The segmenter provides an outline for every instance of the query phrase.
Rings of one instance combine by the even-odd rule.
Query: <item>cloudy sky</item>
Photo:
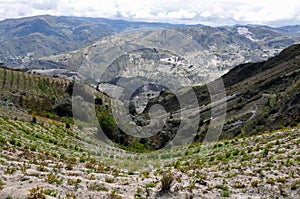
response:
[[[300,24],[300,1],[298,0],[216,0],[125,0],[49,0],[0,0],[0,20],[11,18],[16,18],[28,16],[47,14],[62,16],[73,16],[102,17],[116,19],[122,19],[136,21],[169,22],[171,23],[202,24],[216,26],[240,24],[257,24],[277,26]]]

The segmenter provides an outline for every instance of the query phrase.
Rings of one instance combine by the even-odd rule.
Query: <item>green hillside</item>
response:
[[[0,68],[1,94],[1,101],[3,105],[10,103],[20,108],[21,108],[42,114],[48,112],[55,113],[55,105],[58,106],[70,102],[70,95],[66,92],[68,88],[71,84],[71,82],[66,80],[55,78],[50,78],[32,74],[28,74],[20,71],[12,70],[4,68]],[[69,116],[68,113],[66,113],[66,116]]]
[[[214,143],[195,144],[189,147],[188,152],[180,159],[173,158],[167,153],[156,152],[158,157],[155,161],[159,164],[169,157],[171,162],[165,166],[150,169],[146,167],[143,169],[116,167],[105,154],[104,149],[96,151],[97,142],[90,137],[88,132],[73,127],[67,128],[64,123],[39,117],[36,122],[30,121],[31,116],[21,112],[10,112],[10,114],[22,116],[23,120],[15,120],[0,116],[0,198],[33,198],[37,199],[44,198],[174,198],[219,198],[223,197],[238,198],[261,197],[274,198],[278,197],[295,198],[300,192],[300,181],[299,170],[300,162],[299,143],[299,128],[287,129],[263,133],[256,136],[221,141]],[[167,183],[166,173],[170,172],[170,190],[163,190],[162,182]],[[183,153],[185,149],[180,147],[178,151]],[[133,160],[138,164],[143,160]],[[6,111],[2,107],[1,112]]]
[[[72,117],[72,95],[74,83],[75,82],[65,79],[50,77],[43,76],[36,74],[25,73],[21,71],[9,69],[2,66],[0,69],[0,80],[1,84],[0,95],[0,101],[2,106],[9,106],[14,107],[18,109],[22,109],[28,112],[54,118],[59,119],[59,117]],[[83,85],[85,91],[88,92],[91,96],[95,95],[94,98],[103,99],[104,104],[110,102],[107,96],[93,89],[87,85]]]

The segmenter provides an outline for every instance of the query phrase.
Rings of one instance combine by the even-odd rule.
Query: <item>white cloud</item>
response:
[[[0,19],[12,18],[36,15],[49,14],[54,15],[79,16],[116,18],[129,20],[144,21],[158,21],[163,22],[199,24],[216,25],[232,25],[236,23],[244,24],[248,23],[257,24],[275,25],[300,24],[299,14],[300,12],[300,0],[287,0],[283,1],[265,0],[264,1],[258,0],[193,0],[154,0],[150,1],[132,0],[113,0],[109,1],[89,0],[0,0]]]

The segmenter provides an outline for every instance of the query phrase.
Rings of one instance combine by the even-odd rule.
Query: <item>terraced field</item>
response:
[[[140,170],[119,168],[113,166],[89,146],[96,145],[87,134],[74,126],[69,126],[64,123],[53,120],[37,117],[24,113],[14,112],[23,119],[15,120],[4,115],[0,119],[0,198],[159,198],[218,198],[222,197],[239,198],[299,198],[300,192],[300,146],[299,128],[294,128],[262,133],[256,136],[221,141],[216,143],[206,143],[192,145],[182,158],[173,160],[170,164],[157,168]],[[163,153],[158,157],[157,162],[162,161]]]

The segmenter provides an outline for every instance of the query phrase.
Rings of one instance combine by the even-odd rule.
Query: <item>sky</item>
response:
[[[300,23],[300,0],[206,0],[109,0],[18,0],[0,0],[0,20],[11,18],[17,18],[29,16],[49,14],[59,16],[71,16],[100,17],[114,19],[120,19],[132,21],[162,22],[192,24],[201,24],[213,26],[220,26],[240,24],[256,24],[274,26],[295,25]]]

